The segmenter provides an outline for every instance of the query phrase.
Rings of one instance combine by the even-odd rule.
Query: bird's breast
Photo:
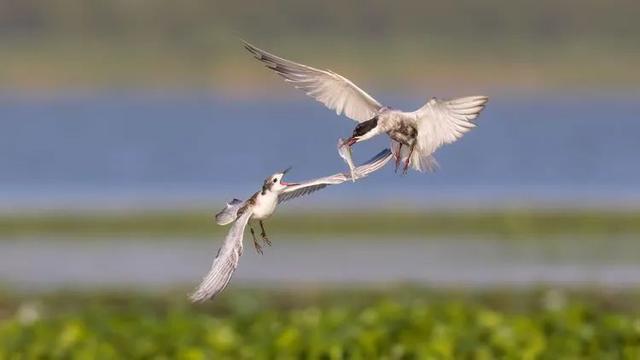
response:
[[[267,218],[272,215],[275,211],[277,204],[277,195],[272,193],[268,193],[264,195],[260,194],[256,199],[256,203],[253,210],[253,217],[258,220]]]
[[[418,132],[415,126],[411,123],[407,121],[395,120],[387,133],[392,139],[405,145],[411,146],[416,140]]]

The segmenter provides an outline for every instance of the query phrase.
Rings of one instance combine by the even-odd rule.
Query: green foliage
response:
[[[307,296],[302,289],[298,294],[258,291],[229,293],[206,305],[189,305],[183,300],[171,297],[167,300],[145,296],[76,295],[44,298],[34,302],[0,299],[0,358],[137,358],[198,359],[219,358],[240,359],[293,358],[330,359],[411,359],[420,358],[453,359],[619,358],[636,359],[640,356],[640,317],[636,307],[612,307],[606,298],[595,301],[587,294],[569,296],[562,292],[552,291],[517,295],[512,292],[479,295],[447,293],[433,294],[422,291],[365,292],[351,291]]]

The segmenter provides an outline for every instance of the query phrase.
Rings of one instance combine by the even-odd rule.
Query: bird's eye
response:
[[[277,178],[274,178],[273,181],[273,183],[276,183],[277,182]]]

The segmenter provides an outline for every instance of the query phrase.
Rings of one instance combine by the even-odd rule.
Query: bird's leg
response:
[[[415,143],[411,145],[409,154],[405,162],[403,171],[403,175],[406,175],[408,170],[409,164],[414,150],[415,144]]]
[[[263,254],[263,252],[262,248],[258,242],[253,228],[249,223],[250,230],[253,240],[254,246],[257,252],[261,255]]]
[[[394,172],[397,173],[400,164],[401,158],[401,150],[403,145],[402,143],[398,143],[397,154],[396,152],[395,168]]]
[[[259,223],[260,223],[261,231],[261,236],[264,242],[269,246],[271,246],[272,245],[270,241],[267,236],[262,220],[260,220]]]

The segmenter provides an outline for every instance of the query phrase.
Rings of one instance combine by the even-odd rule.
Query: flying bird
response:
[[[281,76],[296,88],[301,90],[327,107],[358,122],[350,138],[343,144],[350,147],[356,143],[370,139],[385,132],[392,140],[392,147],[396,161],[395,165],[397,171],[401,161],[404,161],[403,173],[406,173],[409,166],[418,171],[433,170],[438,166],[433,154],[442,145],[454,142],[475,126],[474,122],[488,101],[488,96],[472,96],[446,100],[432,98],[423,106],[414,112],[406,112],[383,105],[348,79],[330,70],[322,70],[281,58],[245,42],[244,47],[269,68]]]
[[[235,199],[228,203],[223,210],[216,215],[216,222],[220,225],[226,225],[234,222],[229,231],[211,266],[210,270],[197,289],[189,298],[194,302],[200,302],[214,297],[226,287],[238,265],[239,259],[243,251],[243,239],[246,226],[249,225],[256,250],[262,255],[262,250],[252,226],[248,224],[250,220],[258,220],[262,230],[261,235],[262,239],[266,244],[271,245],[264,228],[263,220],[271,216],[279,204],[298,197],[306,195],[331,185],[336,185],[351,180],[352,173],[341,173],[301,183],[289,183],[282,181],[288,170],[273,174],[264,181],[262,188],[246,201]],[[364,164],[354,169],[358,179],[362,178],[383,167],[393,156],[389,149],[385,149]]]

